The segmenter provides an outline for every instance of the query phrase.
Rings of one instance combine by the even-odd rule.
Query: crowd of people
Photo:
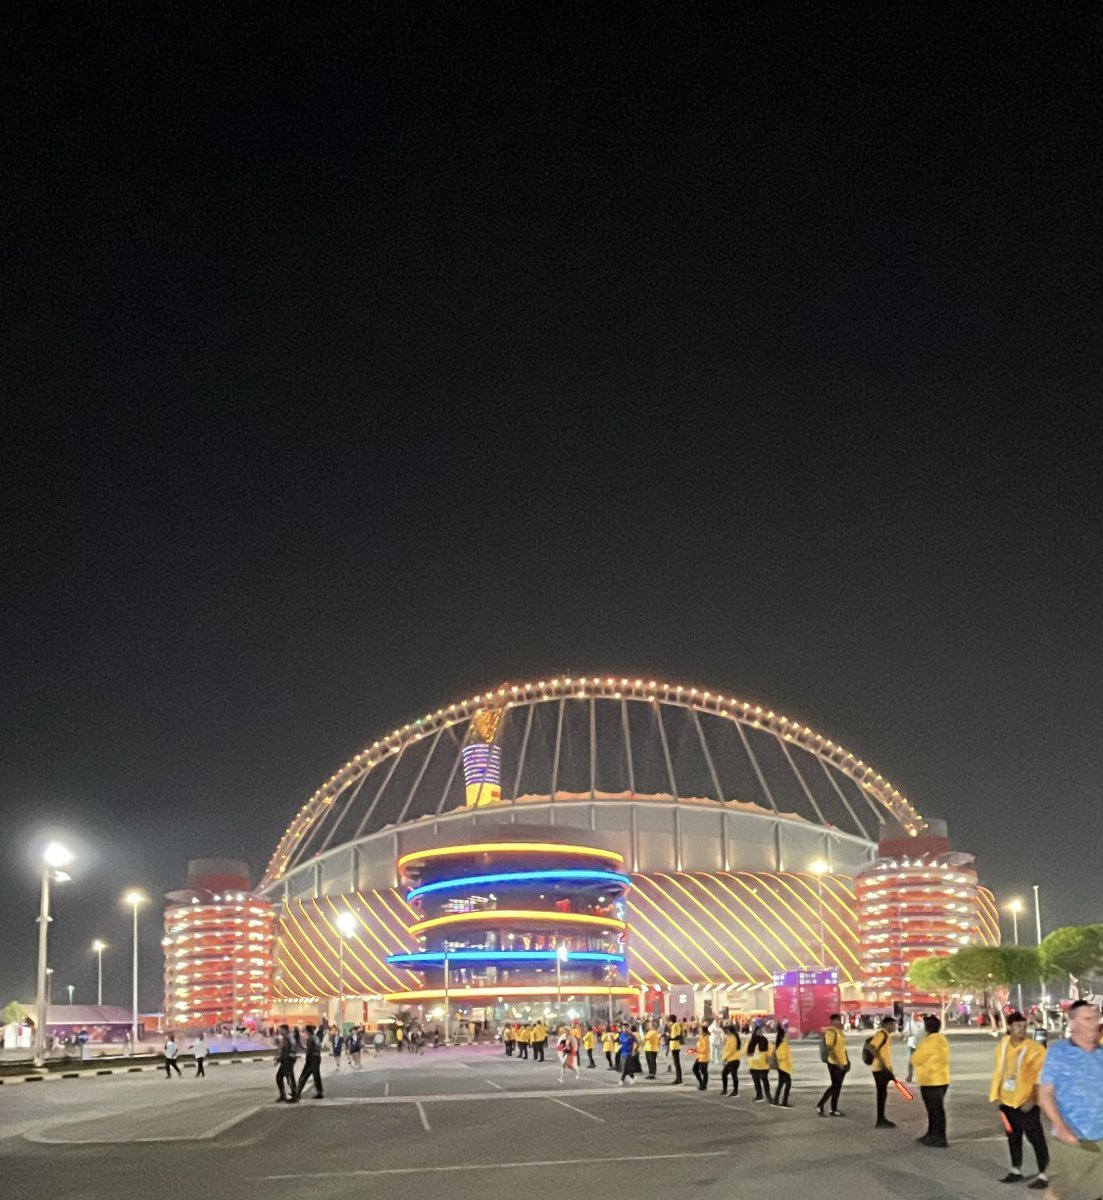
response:
[[[1103,1200],[1103,1051],[1099,1007],[1080,999],[1068,1009],[1068,1037],[1048,1048],[1031,1035],[1026,1017],[1015,1011],[1007,1016],[1007,1033],[997,1043],[988,1099],[997,1106],[1008,1145],[1011,1166],[1000,1182],[1045,1192],[1047,1200]],[[560,1082],[579,1077],[582,1055],[587,1069],[597,1069],[595,1051],[604,1056],[606,1069],[619,1073],[619,1086],[633,1084],[638,1077],[657,1082],[661,1063],[675,1086],[683,1084],[683,1053],[692,1058],[692,1073],[699,1091],[709,1089],[710,1067],[719,1069],[720,1095],[739,1096],[739,1068],[745,1063],[754,1091],[752,1102],[792,1109],[793,1058],[784,1023],[734,1021],[690,1022],[675,1016],[659,1021],[559,1025],[554,1035]],[[951,1048],[938,1015],[915,1015],[906,1030],[907,1068],[905,1081],[897,1078],[892,1055],[898,1022],[886,1016],[860,1044],[860,1060],[871,1072],[875,1088],[874,1128],[891,1130],[897,1127],[885,1112],[892,1088],[908,1101],[915,1097],[908,1085],[914,1081],[926,1112],[927,1129],[916,1141],[928,1149],[949,1147],[945,1100],[951,1081]],[[840,1099],[852,1062],[846,1034],[852,1030],[837,1012],[821,1032],[818,1051],[827,1071],[827,1085],[814,1107],[821,1118],[843,1118]],[[506,1054],[543,1061],[549,1028],[539,1022],[507,1025],[500,1034]],[[1023,1167],[1023,1140],[1031,1145],[1037,1167],[1028,1183]],[[1041,1122],[1044,1113],[1056,1143],[1051,1149]],[[1056,1165],[1056,1187],[1049,1177],[1051,1161]]]

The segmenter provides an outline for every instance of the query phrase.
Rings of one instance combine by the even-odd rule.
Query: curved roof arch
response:
[[[904,795],[877,771],[837,742],[773,710],[722,692],[640,678],[605,676],[560,676],[532,683],[508,684],[434,710],[373,742],[331,775],[301,807],[282,837],[259,887],[265,888],[311,857],[389,826],[463,806],[461,752],[467,741],[480,739],[471,726],[486,729],[485,713],[496,713],[494,740],[502,749],[502,806],[520,803],[527,797],[568,801],[575,799],[662,799],[669,802],[735,804],[875,837],[870,831],[889,817],[914,836],[926,823]]]

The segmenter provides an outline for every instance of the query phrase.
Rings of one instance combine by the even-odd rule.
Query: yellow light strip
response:
[[[355,942],[364,949],[379,966],[401,986],[409,983],[409,979],[403,980],[385,960],[380,958],[364,940],[358,932],[355,937]],[[352,911],[358,923],[378,944],[385,954],[390,952],[387,946],[370,927],[364,919],[360,911],[349,908],[347,911]],[[336,917],[338,911],[331,897],[325,896],[326,902]],[[340,933],[332,921],[326,916],[326,921],[336,937],[340,938]],[[370,967],[355,955],[362,966],[375,978],[375,969]],[[350,941],[345,943],[356,955]],[[384,980],[384,986],[388,986]]]
[[[595,925],[609,929],[622,930],[627,927],[623,921],[584,914],[541,910],[508,910],[483,910],[476,912],[452,914],[423,921],[410,927],[410,933],[416,935],[426,930],[447,925],[521,919],[558,924],[578,924]]]
[[[778,872],[769,876],[793,895],[794,899],[805,907],[811,915],[812,920],[818,924],[819,916],[817,909],[802,896],[787,880],[786,875],[803,885],[811,897],[817,898],[817,891],[807,881],[794,873]],[[837,924],[832,927],[838,943],[850,958],[856,967],[860,966],[859,960],[845,940],[844,935],[849,929],[856,927],[856,917],[851,925],[845,916],[841,918],[824,905],[824,922],[826,931],[829,915]],[[840,968],[846,970],[837,954],[834,956]]]
[[[671,923],[678,932],[688,940],[714,965],[721,976],[734,986],[736,981],[689,932],[686,928],[679,925],[671,919]],[[687,919],[691,921],[707,936],[711,937],[713,941],[717,941],[685,907],[673,896],[662,887],[653,876],[648,876],[647,883],[668,899]],[[748,981],[753,981],[754,977],[728,951],[728,954],[746,976]],[[637,881],[637,890],[641,887]]]
[[[628,946],[630,957],[635,959],[649,970],[652,975],[668,986],[672,986],[670,982],[655,969],[652,965],[639,951],[635,943],[638,935],[636,930],[632,930],[632,937],[631,944]],[[630,970],[630,974],[635,973]]]
[[[395,936],[395,929],[399,931],[400,944],[405,948],[417,949],[409,932],[408,918],[400,911],[396,912],[391,902],[398,900],[399,895],[394,889],[372,890],[370,902],[359,890],[355,893],[365,906],[366,910],[371,912],[387,936]],[[422,915],[411,909],[409,914],[414,921]],[[383,913],[391,920],[383,920]]]
[[[290,975],[291,979],[298,987],[302,994],[310,994],[310,989],[297,974],[296,972],[291,969],[282,953],[276,956],[275,960],[276,966],[282,971],[281,980],[281,987],[283,975]],[[281,952],[285,949],[281,944]],[[298,966],[297,961],[294,965]]]
[[[304,946],[310,942],[309,936],[300,924],[295,916],[289,903],[285,910],[286,915],[294,924],[303,940],[302,944],[294,935],[286,924],[283,925],[283,931],[299,953],[298,961],[302,970],[309,978],[313,976],[316,983],[322,979],[318,994],[323,995],[328,993],[331,989],[325,971]]]
[[[682,878],[688,878],[698,886],[710,900],[718,904],[749,933],[754,934],[745,923],[718,897],[713,894],[697,879],[687,873],[682,873]],[[675,877],[664,873],[664,877],[677,887],[710,918],[716,923],[716,914],[712,912]],[[726,930],[755,963],[765,976],[771,976],[772,972],[742,940],[731,930]],[[745,970],[741,962],[725,948],[725,950],[741,970]],[[784,967],[782,960],[774,953],[773,956],[779,967]],[[767,953],[772,953],[761,940],[757,939]],[[717,943],[723,945],[714,936],[710,934]]]
[[[624,864],[623,854],[591,847],[541,842],[499,842],[493,843],[467,844],[430,849],[401,856],[397,864],[400,870],[408,863],[434,858],[487,853],[520,853],[524,852],[555,853],[578,857],[587,857]]]
[[[787,969],[785,962],[778,955],[772,945],[768,944],[757,932],[727,906],[720,897],[705,887],[698,876],[687,873],[686,878],[697,885],[709,898],[719,903],[759,944],[767,954],[774,958],[782,970]],[[759,926],[773,935],[773,932],[744,900],[724,884],[717,874],[703,873],[705,878],[711,880],[721,892],[725,893],[753,919],[757,920]],[[795,938],[795,931],[788,926],[783,917],[767,907],[770,916],[776,916]],[[774,934],[774,941],[780,943],[780,939]]]
[[[728,877],[752,895],[765,911],[778,920],[807,953],[809,963],[817,957],[812,945],[816,939],[816,932],[784,898],[770,887],[765,876],[754,876],[755,881],[772,897],[792,914],[793,918],[804,925],[813,941],[809,942],[791,925],[786,920],[784,915],[767,902],[765,898],[752,889],[740,875],[728,872]],[[749,910],[753,911],[751,905],[736,894],[728,887],[727,890]],[[787,948],[790,952],[795,948],[791,943]],[[726,888],[722,880],[717,877],[719,883]]]
[[[345,961],[346,977],[344,990],[348,993],[355,993],[358,988],[349,985],[359,984],[363,991],[375,991],[391,985],[384,979],[380,980],[355,951],[352,938],[344,939],[344,944],[348,952]],[[341,935],[318,906],[320,901],[312,897],[309,911],[301,899],[299,903],[305,916],[318,935],[319,945],[325,949],[328,966],[330,950],[334,940],[341,941]],[[350,954],[375,983],[370,987],[364,979],[349,960]],[[335,994],[340,989],[339,954],[335,973],[338,977],[336,985],[333,990]],[[329,927],[331,933],[327,934],[319,925],[318,920],[324,921]],[[333,905],[329,897],[324,897],[328,902]]]
[[[627,905],[628,911],[632,918],[631,927],[633,940],[641,939],[670,966],[671,970],[679,977],[675,982],[684,983],[694,982],[690,978],[690,974],[701,974],[701,970],[691,957],[679,946],[674,943],[669,935],[658,926],[643,910],[638,902],[645,901],[650,904],[653,910],[658,911],[653,899],[647,896],[636,882]],[[658,938],[683,957],[689,965],[689,970],[677,967],[662,950],[646,939],[636,918],[646,921]]]
[[[447,993],[442,989],[434,989],[393,993],[382,996],[385,1001],[393,1003],[417,1003],[427,1000],[464,998],[519,997],[527,996],[552,998],[555,993],[555,987],[526,986],[450,987]],[[638,987],[591,985],[578,986],[573,984],[564,988],[572,996],[638,996]]]

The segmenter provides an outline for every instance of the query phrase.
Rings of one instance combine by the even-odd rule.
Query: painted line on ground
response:
[[[501,1085],[489,1079],[484,1080],[492,1087],[500,1091],[504,1090]]]
[[[579,1108],[562,1100],[557,1098],[553,1098],[553,1102],[562,1106],[599,1123],[605,1123],[604,1119]]]
[[[630,1155],[607,1157],[465,1164],[396,1168],[364,1169],[330,1172],[279,1174],[251,1177],[251,1179],[269,1182],[331,1179],[380,1176],[413,1175],[424,1173],[448,1173],[505,1169],[521,1169],[537,1167],[558,1167],[578,1165],[590,1168],[606,1163],[634,1163],[669,1160],[687,1160],[731,1157],[734,1151],[718,1151],[687,1152],[649,1155]]]
[[[414,1103],[417,1110],[423,1127],[426,1132],[431,1132],[431,1128],[422,1103],[418,1101]]]
[[[212,1140],[260,1111],[260,1105],[252,1105],[234,1116],[226,1118],[207,1130],[194,1134],[135,1137],[120,1129],[116,1135],[109,1137],[87,1137],[69,1138],[62,1136],[51,1136],[49,1131],[24,1133],[24,1140],[37,1143],[57,1145],[98,1145],[144,1143],[188,1142]],[[85,1120],[54,1126],[55,1131],[63,1134],[66,1127],[85,1123]]]

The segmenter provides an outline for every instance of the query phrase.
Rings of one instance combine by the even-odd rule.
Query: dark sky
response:
[[[82,850],[53,925],[56,976],[91,1000],[93,936],[107,938],[107,1000],[128,995],[126,883],[158,893],[182,883],[188,857],[240,853],[259,872],[295,809],[340,762],[404,720],[498,681],[561,672],[644,671],[762,701],[845,742],[978,855],[983,878],[1009,895],[1041,883],[1046,925],[1099,918],[1101,594],[1101,280],[1100,29],[1078,5],[1005,4],[900,16],[893,6],[700,6],[360,5],[348,20],[326,5],[151,6],[77,3],[17,19],[5,148],[0,805],[4,815],[0,1000],[33,994],[36,838],[57,829]],[[147,918],[144,1005],[158,1004],[157,923]]]

